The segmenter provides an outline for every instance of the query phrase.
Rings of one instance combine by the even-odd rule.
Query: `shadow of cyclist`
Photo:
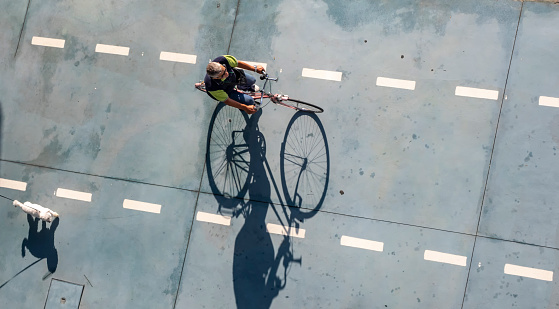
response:
[[[274,212],[286,231],[313,216],[322,204],[326,191],[329,168],[324,169],[323,192],[316,192],[318,203],[306,210],[299,209],[301,205],[309,206],[305,197],[309,196],[309,192],[303,192],[301,183],[315,178],[319,170],[312,159],[318,157],[317,161],[328,163],[328,155],[310,153],[309,160],[291,156],[290,153],[304,153],[288,147],[282,147],[281,158],[288,157],[287,168],[282,163],[281,174],[284,170],[295,171],[293,167],[302,166],[301,161],[308,162],[309,169],[302,168],[289,178],[282,177],[283,192],[274,178],[266,157],[266,139],[257,126],[262,110],[248,118],[245,114],[218,105],[210,126],[213,141],[208,140],[207,168],[210,186],[219,205],[219,213],[236,217],[242,216],[245,220],[235,240],[233,266],[233,283],[237,308],[270,308],[272,302],[287,284],[287,275],[293,263],[302,264],[302,258],[294,258],[293,245],[290,237],[284,235],[276,253],[271,237],[266,228],[266,218],[270,209]],[[303,118],[301,114],[296,114],[288,125],[286,133],[292,128],[296,131],[304,131],[296,126],[305,119],[304,128],[310,127],[308,121],[317,121],[326,145],[324,130],[315,116]],[[278,195],[281,206],[272,204],[272,193]],[[309,171],[314,173],[312,177],[301,176]],[[282,197],[285,193],[288,205],[284,204]],[[300,132],[303,139],[310,133]],[[328,153],[327,145],[319,148]],[[298,136],[290,136],[289,140],[295,140]],[[318,147],[307,147],[312,150]],[[248,202],[242,199],[248,197]]]
[[[257,123],[262,111],[259,111],[251,117],[244,134],[249,147],[250,157],[250,179],[248,190],[250,201],[244,205],[245,222],[236,238],[233,265],[233,274],[234,286],[237,308],[269,308],[273,299],[278,295],[279,289],[273,285],[276,281],[274,273],[269,271],[274,267],[274,250],[270,234],[266,230],[265,221],[268,210],[271,205],[271,187],[264,164],[266,148],[264,136],[257,128]],[[253,202],[255,197],[261,202]],[[272,286],[270,286],[270,280],[272,280]]]

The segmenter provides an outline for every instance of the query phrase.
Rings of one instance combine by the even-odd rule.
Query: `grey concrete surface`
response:
[[[559,79],[555,71],[559,63],[553,42],[559,39],[559,32],[556,25],[559,21],[557,6],[526,3],[518,32],[517,45],[511,67],[510,78],[502,113],[496,140],[493,170],[490,174],[487,193],[480,229],[481,233],[488,236],[551,247],[558,248],[557,225],[559,213],[555,205],[558,195],[556,188],[558,183],[557,172],[557,148],[559,128],[559,114],[556,108],[538,105],[539,96],[559,97]],[[505,222],[501,219],[505,217],[510,219]]]
[[[364,1],[351,3],[286,1],[281,5],[269,3],[266,9],[259,10],[242,1],[230,52],[241,58],[255,58],[270,64],[268,71],[281,78],[277,89],[297,98],[319,104],[328,110],[321,117],[329,142],[335,146],[331,150],[332,167],[325,210],[364,217],[433,227],[460,232],[475,233],[500,102],[454,97],[454,88],[458,85],[503,90],[521,4],[514,2],[433,2],[427,3],[397,2],[385,3]],[[279,140],[290,115],[285,112],[269,114],[265,108],[262,118],[271,117],[261,129],[268,139],[272,136]],[[417,80],[416,91],[376,87],[376,76]],[[343,71],[342,83],[300,77],[302,68]],[[267,153],[275,154],[280,144],[267,142]],[[277,157],[267,155],[272,167],[278,167]],[[256,38],[259,48],[247,43],[246,37]],[[269,18],[261,21],[251,13],[261,16],[268,14]],[[270,25],[269,20],[275,20],[275,28]]]
[[[559,308],[559,302],[557,298],[557,281],[550,282],[506,274],[503,271],[506,264],[513,264],[528,267],[534,267],[550,271],[557,272],[557,250],[553,249],[524,245],[516,243],[490,239],[480,238],[476,242],[476,250],[472,261],[474,265],[470,272],[463,308]]]
[[[5,113],[12,116],[4,120],[4,159],[98,175],[129,179],[197,190],[203,167],[205,132],[212,109],[212,104],[201,104],[199,94],[193,91],[192,86],[205,66],[202,59],[196,65],[165,62],[158,60],[161,51],[207,55],[226,48],[234,18],[235,3],[224,5],[218,10],[209,4],[170,3],[155,13],[151,9],[156,3],[144,3],[139,8],[135,2],[121,2],[114,4],[107,2],[74,5],[70,2],[32,2],[13,70],[6,71],[2,87],[5,101],[18,103],[5,105]],[[33,36],[65,39],[67,48],[62,49],[34,46],[30,44]],[[130,56],[123,56],[95,53],[96,43],[130,47]],[[174,172],[164,174],[161,170]]]
[[[537,105],[540,96],[558,97],[556,77],[559,7],[549,3],[486,0],[476,1],[243,1],[132,2],[0,1],[0,112],[0,178],[25,182],[27,190],[0,189],[0,243],[0,308],[32,308],[44,306],[52,279],[84,285],[80,308],[411,308],[557,308],[556,277],[557,243],[555,202],[557,130],[556,108]],[[191,86],[202,78],[208,59],[228,52],[241,60],[266,63],[269,74],[279,77],[272,90],[323,106],[325,113],[310,117],[270,104],[251,117],[231,108],[223,108]],[[61,213],[59,221],[42,225],[11,206],[10,199],[39,203]],[[480,88],[499,92],[495,100],[455,96],[456,86]],[[551,276],[551,281],[504,273],[504,264],[522,266]],[[349,236],[384,244],[379,251],[342,246],[341,239]],[[378,76],[416,82],[414,91],[376,86]],[[341,82],[303,77],[303,68],[341,72]],[[160,214],[122,208],[125,199],[161,205]],[[54,193],[59,187],[93,194],[91,202],[60,198]],[[159,60],[162,51],[197,55],[195,64]],[[97,43],[130,47],[128,56],[96,53]],[[34,36],[65,39],[64,49],[31,45]],[[201,222],[197,216],[205,213],[231,217],[230,225]],[[426,249],[453,258],[456,264],[427,260]],[[269,223],[291,232],[305,232],[304,238],[273,234]],[[309,168],[301,169],[303,158],[309,159]]]
[[[293,238],[287,243],[284,236],[266,234],[265,223],[280,224],[288,221],[283,215],[282,207],[247,201],[243,206],[247,213],[231,220],[231,226],[220,226],[204,222],[195,222],[176,308],[251,308],[282,308],[296,306],[304,308],[459,308],[462,302],[468,269],[460,266],[444,264],[423,260],[424,250],[435,250],[458,254],[466,254],[471,251],[474,237],[391,223],[379,222],[319,212],[312,218],[300,223],[298,227],[306,230],[305,239]],[[342,235],[384,241],[384,251],[379,252],[339,246]],[[201,194],[198,206],[198,211],[211,212],[218,206],[213,196]]]
[[[4,201],[1,209],[2,227],[0,238],[4,246],[0,259],[0,286],[0,305],[4,308],[33,308],[45,303],[51,277],[86,286],[81,303],[86,308],[111,307],[170,307],[174,302],[192,220],[197,194],[188,191],[145,185],[16,164],[3,162],[0,167],[4,178],[13,178],[17,175],[23,175],[29,186],[28,190],[19,194],[3,189],[0,194],[23,201],[31,201],[60,212],[60,220],[53,229],[54,223],[32,227],[27,221],[26,214]],[[124,199],[161,204],[161,214],[142,212],[123,208]],[[78,201],[54,196],[58,187],[92,193],[92,202]],[[23,239],[27,239],[28,245],[23,249]]]

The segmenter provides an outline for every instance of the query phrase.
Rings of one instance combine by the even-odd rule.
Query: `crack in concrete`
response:
[[[28,11],[30,5],[30,1],[32,0],[28,0],[28,2],[24,19],[20,33],[19,37],[18,42],[15,53],[14,54],[14,59],[17,55],[17,51],[18,52],[21,39],[25,25],[27,17]]]

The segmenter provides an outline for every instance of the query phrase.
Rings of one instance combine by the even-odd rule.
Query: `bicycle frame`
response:
[[[271,78],[264,70],[260,77],[261,80],[265,80],[264,84],[260,90],[256,92],[247,91],[239,89],[235,90],[251,96],[254,99],[258,110],[261,106],[264,98],[269,98],[273,103],[278,104],[283,100],[287,100],[289,97],[286,95],[274,94],[270,92],[265,91],[267,85],[269,81],[278,81],[278,78]],[[195,83],[195,87],[200,90],[206,92],[205,87],[203,82]]]
[[[255,105],[256,111],[263,107],[263,99],[267,98],[275,104],[290,108],[299,111],[309,112],[316,113],[320,113],[324,111],[321,107],[302,101],[289,98],[289,96],[282,94],[275,94],[271,93],[271,86],[268,82],[274,81],[278,81],[278,78],[274,78],[269,76],[265,71],[262,71],[260,78],[261,80],[265,80],[264,84],[260,90],[255,92],[248,90],[234,89],[243,94],[251,96],[255,100]],[[204,82],[195,83],[195,87],[196,89],[206,92]],[[266,92],[266,88],[269,84],[270,92]]]
[[[271,92],[266,93],[268,92],[265,91],[267,85],[269,81],[278,81],[278,78],[274,78],[270,77],[269,76],[264,70],[260,78],[261,80],[265,80],[263,87],[259,91],[254,93],[255,94],[251,96],[255,99],[255,103],[259,98],[259,102],[257,104],[257,109],[260,109],[264,98],[270,98],[271,101],[276,104],[280,103],[280,101],[289,99],[287,95],[272,94]],[[259,93],[259,96],[257,96],[257,93]]]

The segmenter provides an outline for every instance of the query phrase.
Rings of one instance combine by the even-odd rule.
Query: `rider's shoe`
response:
[[[255,84],[254,83],[251,87],[252,91],[257,92],[260,90],[259,86]]]

